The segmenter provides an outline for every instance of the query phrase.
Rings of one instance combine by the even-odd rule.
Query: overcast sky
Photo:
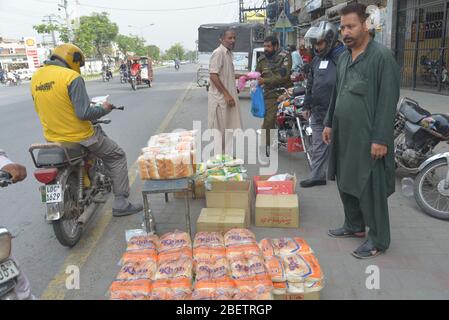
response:
[[[206,23],[215,23],[234,22],[238,21],[239,9],[239,0],[128,0],[79,0],[79,15],[88,15],[93,12],[100,12],[105,11],[110,13],[110,19],[118,24],[120,33],[127,35],[131,33],[143,36],[149,44],[154,44],[166,51],[173,43],[180,42],[188,49],[194,49],[199,25]],[[64,11],[58,12],[58,4],[64,2],[61,0],[0,0],[0,35],[6,38],[20,38],[28,36],[36,36],[40,42],[43,38],[33,30],[32,26],[41,23],[43,16],[54,13],[65,17]],[[251,6],[263,2],[257,0],[248,0],[244,2]],[[75,6],[71,5],[71,10],[75,15]],[[69,4],[75,4],[76,0],[69,0]],[[153,23],[153,26],[141,28]],[[206,7],[193,9],[195,7]],[[129,9],[127,11],[119,9]],[[131,25],[136,27],[127,27]]]

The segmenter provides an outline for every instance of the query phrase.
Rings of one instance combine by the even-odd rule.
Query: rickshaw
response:
[[[130,76],[129,81],[133,90],[137,90],[137,86],[143,84],[148,85],[151,89],[153,78],[153,72],[152,61],[149,57],[143,56],[134,56],[128,58],[128,63],[130,67]]]

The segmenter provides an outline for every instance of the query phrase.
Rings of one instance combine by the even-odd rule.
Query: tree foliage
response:
[[[148,54],[148,50],[146,46],[145,45],[145,41],[144,39],[137,36],[133,36],[131,35],[129,36],[118,34],[115,40],[121,52],[124,54],[131,52],[135,53],[135,54],[143,56]]]
[[[185,50],[183,46],[179,43],[176,43],[170,47],[165,53],[164,58],[166,60],[176,60],[174,59],[184,60],[185,58]]]
[[[79,28],[75,30],[75,44],[79,46],[88,56],[95,55],[100,57],[110,49],[112,42],[117,36],[119,30],[117,24],[113,22],[111,22],[107,13],[103,12],[104,13],[94,13],[89,16],[84,16],[80,18],[80,24]]]
[[[150,45],[148,46],[147,47],[147,51],[149,56],[154,60],[160,60],[161,55],[160,48],[155,45]]]

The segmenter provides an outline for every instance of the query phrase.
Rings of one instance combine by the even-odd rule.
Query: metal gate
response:
[[[402,86],[417,90],[421,90],[449,95],[449,77],[448,73],[449,57],[449,0],[399,0],[398,4],[396,50],[396,57],[402,72]]]

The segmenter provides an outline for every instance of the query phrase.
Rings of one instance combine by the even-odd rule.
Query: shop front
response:
[[[428,0],[399,0],[397,8],[396,56],[398,62],[402,71],[402,85],[407,88],[449,95],[449,77],[447,69],[449,62],[449,55],[448,51],[449,47],[449,26],[448,21],[449,1],[445,0],[430,1]]]

